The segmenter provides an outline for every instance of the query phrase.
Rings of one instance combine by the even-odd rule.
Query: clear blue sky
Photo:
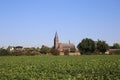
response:
[[[44,44],[44,45],[53,46],[53,40],[56,30],[58,33],[60,42],[68,42],[69,40],[75,44],[76,45],[84,38],[91,38],[96,41],[98,39],[104,40],[111,45],[116,42],[120,44],[120,0],[0,0],[0,47],[4,46],[5,47],[10,45],[15,46],[19,45],[24,46],[36,46],[34,47],[38,46],[39,47]]]

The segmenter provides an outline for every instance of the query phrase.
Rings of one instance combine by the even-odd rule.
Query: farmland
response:
[[[82,56],[4,56],[0,57],[0,80],[120,80],[120,55],[94,55],[86,56],[88,55],[84,55]]]

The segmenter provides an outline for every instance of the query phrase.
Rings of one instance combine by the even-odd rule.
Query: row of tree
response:
[[[10,56],[8,55],[13,56],[18,56],[27,55],[31,56],[35,55],[39,55],[40,53],[38,49],[34,49],[20,50],[16,50],[10,51],[9,49],[5,49],[1,48],[0,51],[0,56],[8,56],[6,55]]]
[[[77,47],[81,53],[82,54],[99,54],[99,53],[103,54],[108,50],[110,49],[108,48],[113,49],[120,49],[120,45],[117,43],[116,42],[113,46],[109,46],[105,41],[100,40],[96,41],[96,42],[91,39],[87,38],[84,39],[79,43]]]
[[[33,55],[31,56],[36,55],[40,55],[44,54],[45,56],[45,54],[58,55],[60,54],[60,51],[56,49],[54,49],[54,47],[51,48],[47,46],[43,45],[42,46],[41,48],[29,48],[25,49],[27,48],[23,49],[18,49],[20,50],[16,49],[11,51],[9,46],[7,49],[5,49],[1,48],[0,51],[0,55],[3,56],[9,55],[16,56],[31,55],[29,56]],[[74,48],[69,49],[71,50],[66,50],[62,52],[66,55],[67,55],[71,52],[75,52],[77,50]]]
[[[114,43],[113,46],[110,46],[110,49],[120,49],[120,45],[118,43]]]
[[[50,48],[46,46],[43,45],[40,50],[40,53],[43,54],[49,54],[47,53],[54,55],[59,55],[60,53],[60,51],[56,49],[53,48],[55,47]],[[76,48],[74,48],[76,47],[72,48],[69,50],[65,50],[62,52],[66,55],[70,55],[68,54],[71,52],[73,53],[76,52]]]
[[[81,54],[101,54],[99,53],[104,54],[107,50],[112,49],[120,49],[120,45],[117,43],[116,42],[113,46],[109,46],[106,42],[101,40],[95,41],[91,40],[93,39],[86,38],[84,39],[79,43],[77,47],[79,50]],[[13,55],[17,56],[24,55],[37,55],[46,54],[59,55],[60,53],[60,51],[56,49],[53,48],[55,47],[51,48],[43,45],[41,48],[30,48],[23,50],[18,50],[10,51],[9,46],[8,49],[2,49],[1,47],[0,51],[0,55],[4,56],[5,55]],[[66,55],[68,55],[71,51],[72,53],[76,52],[76,48],[71,48],[70,50],[66,50],[62,52]],[[119,53],[120,51],[118,52],[117,50],[117,53]]]

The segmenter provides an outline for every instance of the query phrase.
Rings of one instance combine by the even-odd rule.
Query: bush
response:
[[[16,56],[20,56],[24,54],[23,51],[16,50],[12,52],[12,55]]]
[[[98,40],[97,43],[97,50],[101,53],[105,53],[109,48],[108,44],[104,41]]]
[[[20,51],[22,50],[17,50],[10,52],[10,55],[17,56],[30,56],[39,55],[41,53],[39,51],[28,49],[30,50],[24,50]]]
[[[46,46],[43,45],[41,49],[40,48],[40,53],[45,54],[50,53],[50,48]]]
[[[29,55],[33,56],[37,55],[41,54],[40,53],[36,51],[32,51],[32,53],[31,51]]]
[[[54,55],[59,55],[60,53],[60,51],[56,49],[51,49],[51,54]]]
[[[0,49],[0,56],[2,56],[9,55],[9,51],[8,51],[5,49]]]

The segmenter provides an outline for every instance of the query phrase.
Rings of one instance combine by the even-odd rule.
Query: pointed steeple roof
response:
[[[56,31],[55,36],[55,38],[58,39],[58,35]]]

